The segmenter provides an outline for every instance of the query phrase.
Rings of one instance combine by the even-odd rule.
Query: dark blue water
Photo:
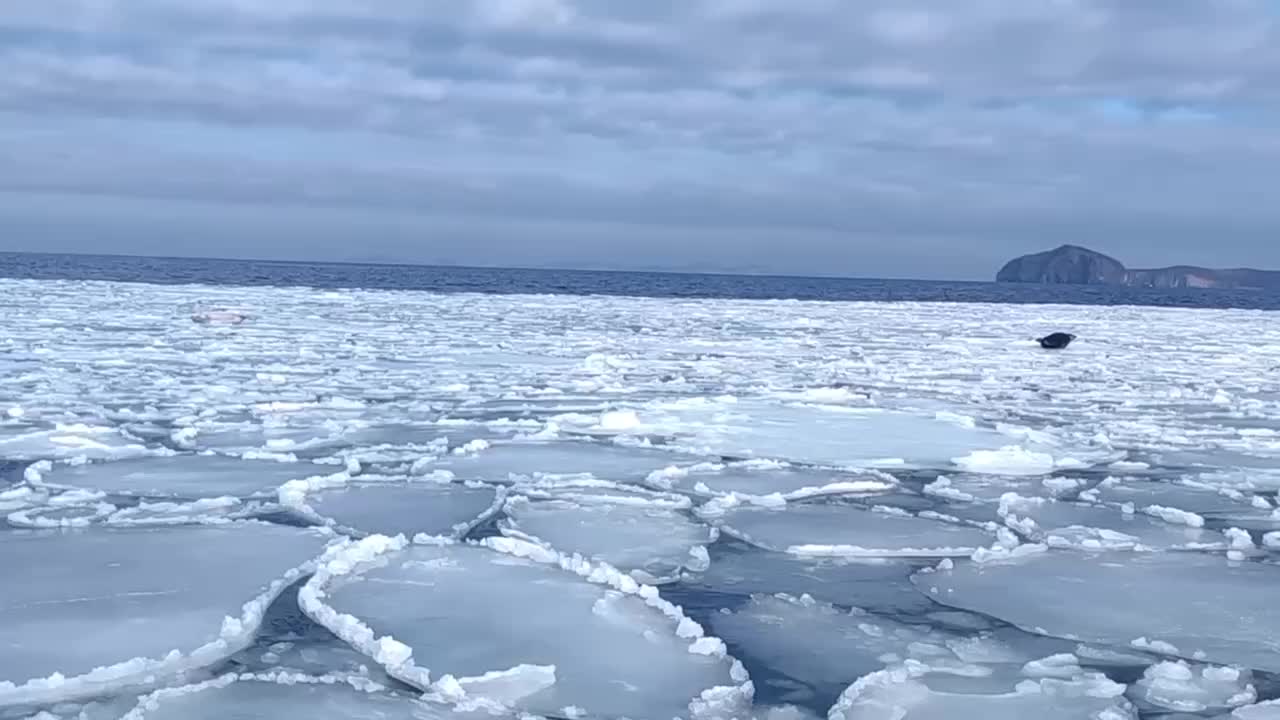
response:
[[[415,290],[449,293],[611,295],[678,298],[785,299],[831,301],[1041,303],[1088,305],[1135,305],[1206,308],[1280,309],[1280,294],[1248,290],[1158,289],[1094,286],[1041,285],[863,279],[558,270],[501,269],[425,266],[350,264],[77,255],[0,253],[0,277],[54,280],[92,280],[168,284],[190,284]]]

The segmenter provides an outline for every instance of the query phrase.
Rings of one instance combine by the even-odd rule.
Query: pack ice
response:
[[[95,694],[123,686],[152,682],[183,670],[211,665],[248,645],[270,601],[322,554],[329,537],[317,531],[250,522],[216,526],[28,531],[0,532],[0,566],[6,567],[7,579],[0,586],[0,691],[0,706],[49,702]]]
[[[379,662],[391,675],[461,707],[492,706],[555,715],[686,717],[728,711],[750,700],[745,672],[725,655],[724,647],[648,588],[604,565],[595,565],[516,540],[490,537],[483,546],[465,544],[413,545],[374,535],[331,556],[299,597],[303,608],[310,616]]]

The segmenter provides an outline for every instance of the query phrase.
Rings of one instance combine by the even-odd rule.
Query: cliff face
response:
[[[1128,269],[1117,260],[1106,255],[1074,245],[1065,245],[1053,250],[1019,257],[1006,264],[997,274],[996,281],[1051,284],[1121,285],[1134,287],[1183,288],[1280,289],[1280,272],[1249,269],[1213,269],[1191,266],[1176,266],[1154,269]]]

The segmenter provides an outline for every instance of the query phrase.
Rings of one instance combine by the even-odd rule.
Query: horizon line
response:
[[[459,263],[435,263],[404,261],[278,259],[226,256],[180,255],[157,255],[130,253],[55,251],[0,250],[0,255],[94,258],[217,262],[226,263],[259,263],[281,265],[330,265],[348,267],[391,267],[488,271],[501,270],[524,272],[570,272],[604,274],[633,274],[783,279],[897,281],[968,284],[996,284],[994,277],[990,280],[958,279],[934,279],[911,277],[799,274],[771,272],[696,270],[670,270],[549,266],[478,265]]]

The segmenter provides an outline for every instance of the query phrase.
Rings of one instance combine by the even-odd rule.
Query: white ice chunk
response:
[[[455,483],[387,483],[356,484],[306,495],[304,513],[331,523],[336,527],[367,534],[404,535],[410,538],[418,534],[449,536],[459,538],[496,511],[501,498],[496,488],[490,486],[470,487]]]
[[[502,528],[504,533],[534,538],[564,552],[576,553],[632,573],[649,584],[673,581],[686,569],[697,571],[706,569],[708,564],[706,546],[715,539],[713,529],[690,518],[686,513],[668,508],[629,503],[620,504],[598,503],[585,504],[567,501],[531,501],[523,497],[515,497],[508,501],[505,510],[510,519]]]
[[[974,527],[910,516],[869,511],[855,506],[835,503],[787,503],[780,507],[762,507],[754,505],[739,505],[707,516],[725,532],[764,549],[810,556],[927,557],[957,557],[970,555],[978,548],[991,544],[995,536]]]
[[[937,602],[998,617],[1031,632],[1114,646],[1127,644],[1192,659],[1280,672],[1280,608],[1265,590],[1280,581],[1280,567],[1254,563],[1231,563],[1219,555],[1195,553],[1095,554],[1052,551],[1013,559],[956,567],[914,577],[916,584]]]
[[[957,467],[967,472],[991,475],[1024,476],[1044,475],[1056,469],[1057,465],[1053,456],[1049,453],[1032,451],[1018,446],[1005,446],[995,450],[976,450],[962,457],[955,458],[954,462]]]
[[[204,499],[231,496],[245,498],[269,492],[290,481],[335,474],[334,466],[298,462],[280,462],[265,460],[250,460],[214,455],[177,455],[172,456],[89,464],[58,466],[43,474],[43,482],[49,486],[87,488],[114,494],[191,499]]]
[[[468,695],[468,687],[484,693],[486,674],[527,666],[553,669],[555,682],[513,699],[520,710],[557,714],[562,707],[576,707],[593,716],[688,717],[693,701],[708,702],[723,708],[746,700],[750,690],[740,666],[725,657],[722,642],[702,636],[700,627],[657,598],[657,593],[612,570],[510,539],[492,538],[485,543],[504,552],[469,545],[403,546],[375,535],[334,554],[300,594],[300,604],[308,614],[375,659],[396,677],[455,701]],[[510,685],[502,682],[502,694],[506,698]]]
[[[0,686],[0,705],[61,700],[143,682],[186,668],[204,666],[227,657],[248,644],[268,604],[290,582],[296,579],[326,546],[326,533],[257,523],[242,523],[233,525],[168,528],[11,532],[0,543],[0,567],[6,568],[6,581],[0,584]]]
[[[1200,712],[1233,708],[1252,703],[1258,698],[1250,672],[1236,668],[1207,666],[1195,667],[1183,661],[1166,661],[1149,667],[1134,688],[1136,696],[1157,707],[1181,712]]]

